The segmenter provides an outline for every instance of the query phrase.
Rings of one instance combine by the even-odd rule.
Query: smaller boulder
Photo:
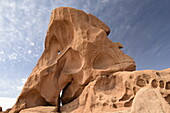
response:
[[[170,107],[166,101],[165,100],[160,93],[158,89],[142,88],[142,90],[141,88],[134,99],[134,103],[133,101],[131,113],[170,113]]]

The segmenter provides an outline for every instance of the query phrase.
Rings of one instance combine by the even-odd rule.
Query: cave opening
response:
[[[58,111],[56,111],[60,113],[61,112],[60,107],[64,105],[65,104],[66,104],[62,98],[65,92],[65,91],[71,83],[70,81],[60,92],[58,99]]]
[[[60,55],[60,51],[58,51],[58,55]]]

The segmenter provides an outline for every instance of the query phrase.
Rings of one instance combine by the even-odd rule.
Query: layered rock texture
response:
[[[140,71],[135,71],[135,61],[119,49],[124,47],[119,43],[114,43],[107,37],[110,31],[109,27],[93,15],[84,12],[76,9],[65,7],[63,7],[53,10],[45,42],[45,49],[35,68],[33,70],[31,74],[28,78],[16,103],[10,111],[10,113],[50,113],[58,112],[81,113],[123,113],[170,113],[170,69],[159,71],[150,70]]]

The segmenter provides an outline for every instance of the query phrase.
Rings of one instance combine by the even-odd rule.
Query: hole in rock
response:
[[[82,69],[83,64],[83,60],[79,52],[72,49],[72,48],[68,48],[70,49],[65,53],[65,56],[64,54],[66,61],[65,59],[65,63],[64,66],[62,70],[63,70],[63,72],[71,74],[74,74],[78,72]]]
[[[170,82],[167,82],[166,85],[166,89],[170,90]]]
[[[160,73],[158,72],[155,73],[157,74],[155,75],[160,76]]]
[[[62,91],[61,97],[61,101],[62,105],[64,105],[73,101],[75,98],[71,98],[69,95],[70,92],[71,93],[70,89],[69,91],[69,86],[70,86],[72,82],[69,82],[64,88]],[[71,95],[72,94],[70,94],[70,95]]]
[[[117,108],[117,105],[115,104],[113,104],[113,108]]]
[[[101,53],[97,56],[96,57],[93,63],[94,70],[95,69],[107,69],[114,66],[116,60],[117,62],[117,60],[118,59],[114,58],[108,54],[106,53]]]
[[[133,98],[128,101],[130,102],[126,102],[124,105],[124,107],[131,107],[133,100]]]
[[[58,51],[58,55],[60,55],[60,51]]]
[[[129,99],[132,95],[131,93],[130,95],[130,89],[126,88],[126,91],[124,95],[119,101],[125,101]]]
[[[160,88],[164,88],[164,84],[163,80],[160,80],[159,83]]]
[[[129,79],[133,79],[135,77],[132,75],[130,75]]]
[[[113,77],[108,77],[108,75],[104,76],[101,78],[101,79],[96,82],[95,87],[96,90],[105,90],[103,91],[107,90],[110,90],[114,88],[115,88],[116,84],[116,77],[115,76]]]
[[[63,103],[62,96],[64,95],[64,91],[71,83],[70,81],[63,89],[62,91],[61,89],[61,91],[58,98],[58,107],[59,105],[57,113],[58,111],[60,113],[60,107],[64,105]]]
[[[151,79],[150,75],[146,74],[143,74],[143,78],[145,78],[147,84],[149,84],[150,79]]]
[[[142,79],[138,79],[136,84],[138,85],[136,86],[143,87],[145,86],[145,81]]]
[[[107,103],[103,103],[103,106],[107,106],[109,104]]]
[[[153,88],[157,88],[158,86],[157,80],[155,78],[151,83],[151,84]]]
[[[59,97],[60,95],[59,102],[60,106],[64,105],[62,103],[61,97],[63,93],[63,90],[61,91]]]
[[[55,58],[57,54],[59,55],[60,54],[60,50],[64,49],[63,48],[62,44],[60,42],[57,38],[56,36],[53,36],[50,41],[49,44],[49,48],[51,57]]]
[[[169,105],[170,103],[170,94],[168,94],[165,98],[165,99],[168,103]]]

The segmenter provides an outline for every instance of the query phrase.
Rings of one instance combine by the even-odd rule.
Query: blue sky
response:
[[[19,94],[26,79],[29,75],[36,64],[43,51],[44,47],[44,42],[48,24],[50,16],[52,9],[63,6],[73,7],[95,15],[109,26],[111,30],[109,37],[112,41],[117,42],[121,42],[124,46],[123,51],[130,56],[136,61],[137,70],[152,69],[159,70],[163,69],[170,68],[170,12],[170,0],[103,0],[1,0],[0,3],[0,97],[12,98],[16,98]]]

